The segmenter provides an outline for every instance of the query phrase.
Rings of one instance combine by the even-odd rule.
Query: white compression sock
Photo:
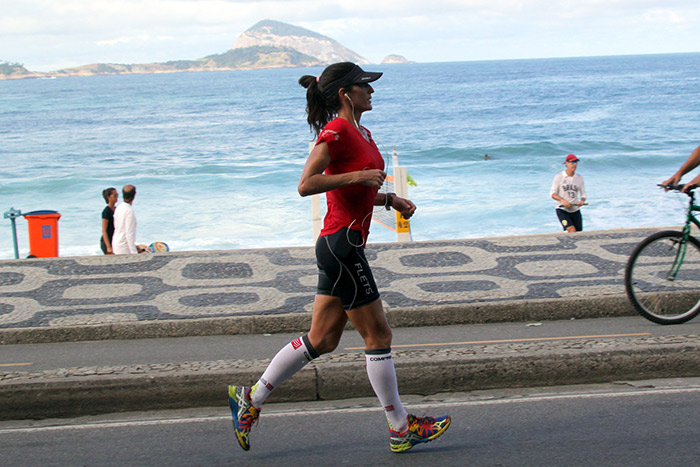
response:
[[[398,387],[395,369],[390,348],[365,351],[367,373],[372,387],[384,409],[387,418],[391,427],[394,431],[402,432],[408,428],[407,413],[401,402],[398,391]]]
[[[318,357],[318,355],[311,345],[306,335],[305,335],[289,343],[278,352],[267,367],[257,384],[257,388],[251,396],[252,405],[259,409],[272,391],[297,372],[313,359]]]

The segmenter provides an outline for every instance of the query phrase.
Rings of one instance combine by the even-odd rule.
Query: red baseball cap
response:
[[[570,154],[566,156],[565,162],[578,162],[579,160],[576,155]]]

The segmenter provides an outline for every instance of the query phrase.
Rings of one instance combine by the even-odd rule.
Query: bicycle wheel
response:
[[[677,231],[663,231],[652,235],[645,239],[635,248],[628,261],[625,272],[625,286],[628,297],[637,311],[646,318],[658,324],[678,324],[688,321],[700,313],[700,242],[693,237],[689,237],[685,250],[685,256],[677,255],[682,242],[682,233]],[[683,262],[674,277],[672,272],[678,258]]]

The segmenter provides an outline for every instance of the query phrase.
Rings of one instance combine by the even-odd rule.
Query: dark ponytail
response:
[[[321,131],[337,114],[340,105],[340,101],[337,93],[338,89],[330,88],[326,89],[325,86],[332,85],[355,68],[355,64],[351,62],[340,62],[328,66],[318,78],[310,75],[304,75],[298,81],[301,86],[307,89],[306,97],[307,101],[306,109],[307,115],[307,121],[317,137]]]

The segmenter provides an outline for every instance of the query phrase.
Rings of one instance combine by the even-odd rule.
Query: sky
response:
[[[388,54],[397,54],[415,62],[433,62],[691,52],[700,52],[700,0],[332,0],[10,0],[3,0],[0,4],[0,61],[19,62],[32,71],[47,71],[93,63],[147,63],[183,59],[195,59],[229,50],[238,36],[261,20],[272,19],[303,27],[330,37],[372,62],[379,63]]]

